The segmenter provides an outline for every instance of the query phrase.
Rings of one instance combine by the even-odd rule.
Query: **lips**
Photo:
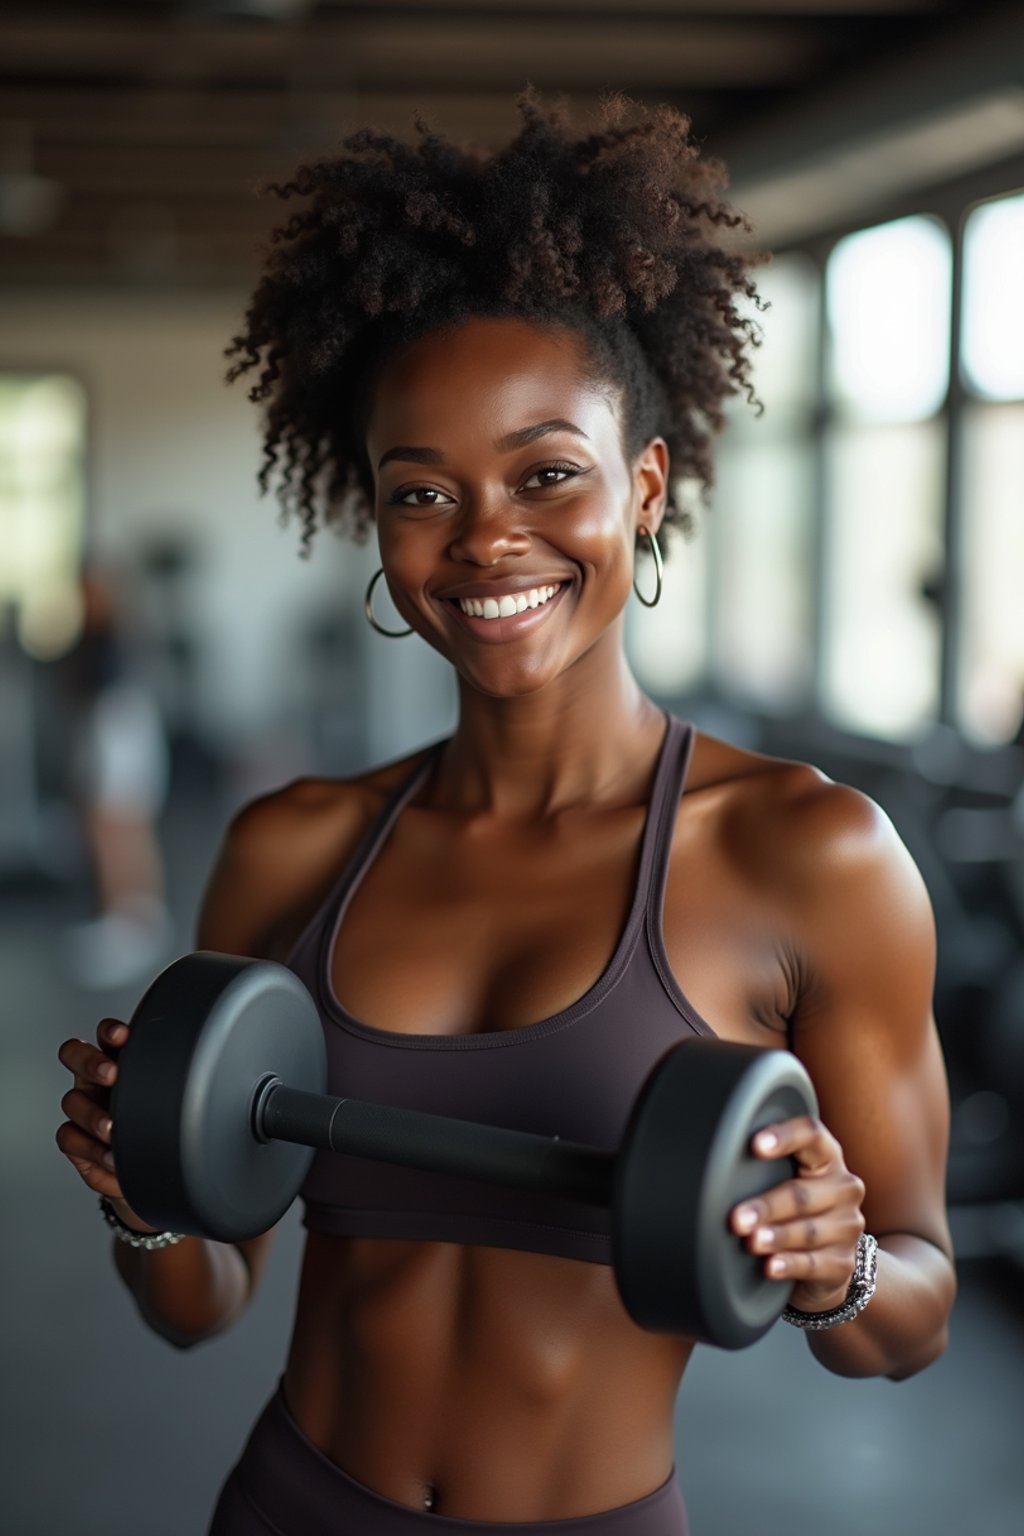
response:
[[[561,602],[570,582],[529,585],[505,583],[488,587],[479,585],[462,589],[456,595],[448,594],[446,605],[458,622],[477,638],[484,641],[503,642],[524,636],[545,622]],[[466,613],[461,604],[469,601],[492,609],[501,602],[502,597],[513,599],[527,598],[527,606],[514,612],[488,616]],[[530,606],[528,596],[532,591],[538,598],[534,606]],[[541,591],[552,593],[543,602],[538,599]]]
[[[503,581],[465,583],[435,594],[439,600],[457,602],[461,599],[470,598],[480,601],[492,598],[498,602],[504,596],[517,596],[542,587],[563,585],[569,578],[550,574],[540,574],[534,577],[521,576]]]

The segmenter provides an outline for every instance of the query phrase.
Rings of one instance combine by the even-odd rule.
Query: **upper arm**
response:
[[[788,898],[802,977],[797,1006],[791,1019],[793,1049],[808,1068],[819,1098],[821,1118],[843,1148],[846,1165],[865,1183],[864,1213],[867,1229],[877,1237],[902,1232],[924,1239],[953,1259],[945,1206],[945,1185],[950,1105],[945,1070],[932,1008],[936,946],[934,917],[922,877],[887,816],[867,796],[816,775],[786,812]]]

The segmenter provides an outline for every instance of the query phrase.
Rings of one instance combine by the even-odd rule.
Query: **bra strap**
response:
[[[645,860],[650,857],[649,872],[643,871],[649,882],[647,892],[647,910],[649,918],[660,926],[675,823],[692,756],[696,733],[692,724],[669,715],[670,738],[667,742],[659,773],[653,790],[651,807],[650,846],[644,849]]]
[[[328,939],[343,913],[360,880],[386,838],[398,816],[424,782],[446,742],[443,738],[431,746],[401,782],[393,794],[369,824],[321,909],[321,917],[326,918],[325,935]]]

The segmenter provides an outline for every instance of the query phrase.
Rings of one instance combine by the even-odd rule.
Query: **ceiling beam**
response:
[[[295,86],[410,85],[472,81],[475,86],[517,87],[529,80],[546,89],[735,85],[797,81],[820,59],[826,46],[820,30],[795,22],[688,20],[630,15],[603,17],[598,27],[582,28],[578,19],[535,15],[527,27],[514,17],[474,14],[426,20],[411,16],[400,22],[370,14],[336,21],[314,18],[303,26],[246,27],[146,20],[47,18],[36,15],[0,18],[0,61],[8,86],[17,79],[96,76],[108,82],[120,77],[165,84],[283,81]]]
[[[924,46],[890,51],[846,78],[803,93],[792,104],[762,116],[749,130],[725,137],[721,149],[733,173],[733,200],[750,214],[762,242],[778,246],[822,234],[852,219],[871,218],[871,208],[1002,159],[1024,147],[1024,6],[1014,0],[947,29]]]

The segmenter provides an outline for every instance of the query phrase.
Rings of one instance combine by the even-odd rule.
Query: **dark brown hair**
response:
[[[629,462],[652,436],[664,436],[670,450],[672,484],[664,525],[690,529],[691,514],[680,502],[680,482],[690,481],[701,496],[713,482],[711,439],[722,426],[725,397],[741,391],[760,410],[749,380],[748,344],[758,345],[758,327],[736,304],[741,294],[761,307],[748,271],[763,258],[728,248],[716,231],[750,226],[718,198],[727,180],[722,163],[701,157],[686,116],[670,106],[643,107],[618,94],[603,99],[596,132],[574,138],[564,103],[545,108],[529,86],[515,99],[524,125],[505,147],[492,153],[456,146],[415,115],[416,144],[367,127],[343,140],[344,155],[302,166],[289,182],[266,189],[284,199],[301,195],[309,203],[273,232],[265,270],[246,313],[244,329],[227,348],[229,381],[258,368],[249,398],[265,405],[262,492],[275,478],[283,515],[300,514],[306,553],[317,525],[346,517],[357,539],[364,538],[373,519],[374,483],[363,443],[375,377],[394,352],[418,337],[474,315],[514,315],[574,330],[583,340],[593,376],[621,388],[623,451]]]

